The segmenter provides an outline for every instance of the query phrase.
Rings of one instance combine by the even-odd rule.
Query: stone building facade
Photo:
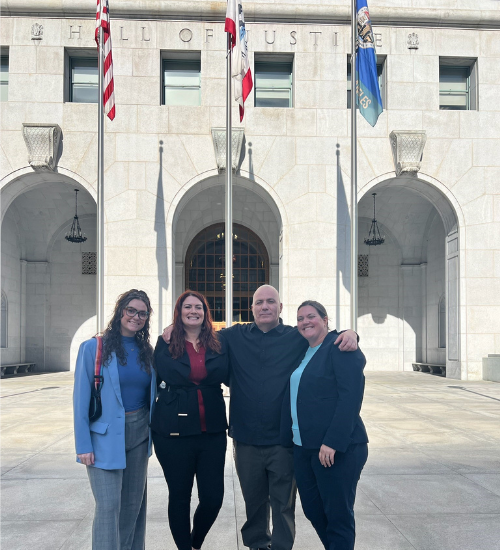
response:
[[[359,285],[359,332],[370,370],[411,370],[413,361],[446,364],[449,378],[481,379],[481,357],[500,350],[500,2],[493,0],[423,0],[370,0],[385,109],[374,128],[358,119]],[[105,302],[108,315],[118,294],[132,287],[147,290],[155,312],[152,322],[153,336],[170,321],[175,298],[193,281],[210,297],[217,316],[224,307],[219,269],[224,213],[224,175],[218,169],[211,129],[225,127],[225,3],[190,0],[137,2],[110,0],[117,118],[105,125]],[[2,364],[22,360],[36,361],[39,370],[70,370],[80,342],[95,332],[95,277],[85,264],[96,250],[97,104],[72,101],[72,59],[95,57],[95,2],[90,0],[1,0],[2,94],[1,110],[2,312]],[[283,320],[293,323],[296,308],[304,299],[317,299],[326,305],[333,327],[344,328],[349,324],[350,248],[350,111],[347,107],[347,65],[350,48],[349,0],[298,2],[282,0],[272,3],[253,1],[244,2],[253,74],[269,65],[289,66],[288,107],[257,106],[254,92],[247,100],[243,124],[233,110],[233,128],[243,128],[244,136],[234,184],[234,243],[239,238],[236,320],[249,320],[248,299],[256,285],[267,281],[279,288],[284,305]],[[165,61],[199,63],[199,102],[194,105],[175,105],[166,100]],[[419,170],[399,175],[389,134],[424,131],[426,140]],[[51,166],[43,149],[42,169],[36,165],[23,124],[51,125],[61,137]],[[88,240],[76,245],[63,239],[74,217],[74,189],[79,189],[79,218]],[[372,218],[372,193],[377,193],[377,219],[386,239],[382,246],[368,247],[364,243]],[[440,92],[456,68],[466,72],[465,92],[459,85],[451,110]]]

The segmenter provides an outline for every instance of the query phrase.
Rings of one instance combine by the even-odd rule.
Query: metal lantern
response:
[[[77,212],[77,195],[79,190],[75,188],[75,215],[70,229],[66,235],[65,234],[65,239],[73,243],[79,243],[86,242],[87,238],[81,229]]]
[[[382,236],[376,219],[376,193],[372,193],[373,199],[373,217],[372,222],[370,228],[368,237],[364,239],[364,243],[369,246],[375,246],[383,244],[385,241],[385,236]]]

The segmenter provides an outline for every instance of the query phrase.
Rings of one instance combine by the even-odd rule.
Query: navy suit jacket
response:
[[[365,381],[363,371],[366,361],[364,354],[359,349],[352,352],[341,352],[333,343],[338,335],[336,332],[330,332],[303,371],[298,388],[297,401],[297,414],[302,446],[309,449],[319,449],[323,444],[340,452],[345,452],[351,443],[363,443],[368,442],[367,434],[360,416]],[[283,404],[281,426],[281,444],[288,447],[293,445],[290,393],[290,385],[288,385]]]

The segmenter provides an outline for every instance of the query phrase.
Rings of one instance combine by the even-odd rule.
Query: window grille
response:
[[[368,277],[369,275],[369,255],[358,255],[358,277]]]
[[[82,275],[97,275],[97,252],[82,252]]]

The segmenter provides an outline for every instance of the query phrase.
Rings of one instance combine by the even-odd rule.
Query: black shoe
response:
[[[252,547],[248,550],[271,550],[271,545],[269,545],[265,548],[256,548]]]

